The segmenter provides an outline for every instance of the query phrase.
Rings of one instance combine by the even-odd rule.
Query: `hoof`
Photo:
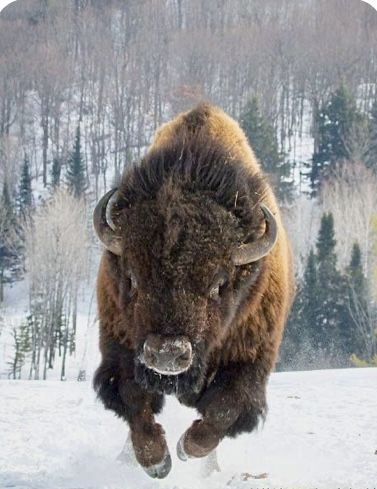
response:
[[[195,438],[193,441],[193,429],[192,427],[183,434],[178,442],[177,447],[177,455],[179,459],[183,461],[187,461],[188,459],[201,458],[205,457],[215,450],[219,442],[218,437],[214,438],[205,446],[195,442]],[[193,426],[198,427],[198,424]]]
[[[177,454],[178,458],[182,461],[186,461],[190,458],[191,458],[186,452],[184,448],[184,445],[185,433],[184,433],[179,440],[177,444]]]
[[[167,453],[164,458],[160,463],[150,466],[147,467],[143,466],[144,471],[151,477],[154,478],[162,479],[166,477],[169,473],[171,469],[172,465],[172,463],[171,458],[169,453]]]

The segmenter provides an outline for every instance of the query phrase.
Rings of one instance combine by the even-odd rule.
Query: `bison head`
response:
[[[110,191],[99,201],[94,214],[94,222],[97,233],[109,252],[109,259],[113,264],[123,321],[121,326],[127,333],[131,349],[135,351],[135,379],[149,390],[182,395],[200,391],[207,368],[228,339],[236,316],[262,274],[263,260],[275,244],[277,236],[277,224],[269,208],[259,204],[250,210],[247,230],[238,215],[216,201],[210,193],[189,190],[167,180],[151,198],[129,199],[124,189]]]

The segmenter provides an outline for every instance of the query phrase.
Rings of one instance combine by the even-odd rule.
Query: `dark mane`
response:
[[[151,150],[142,161],[125,172],[119,190],[120,197],[118,203],[118,209],[132,206],[138,201],[155,199],[158,192],[168,180],[186,192],[206,194],[239,218],[243,217],[264,198],[267,187],[265,179],[259,172],[252,175],[245,169],[244,163],[235,159],[215,140],[210,141],[200,130],[195,134],[188,138],[187,134],[177,137],[167,146]]]

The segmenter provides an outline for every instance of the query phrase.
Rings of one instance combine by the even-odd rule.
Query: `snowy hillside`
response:
[[[140,468],[121,465],[115,460],[122,448],[127,433],[125,425],[102,407],[96,400],[89,383],[55,382],[0,381],[2,400],[0,408],[0,427],[2,441],[0,445],[0,489],[189,489],[200,487],[211,489],[301,488],[344,488],[361,489],[375,487],[377,479],[377,433],[376,429],[377,383],[377,369],[360,369],[285,373],[272,374],[268,392],[270,411],[264,427],[258,433],[223,442],[218,453],[222,472],[205,479],[200,476],[201,461],[180,462],[175,455],[175,445],[180,435],[189,425],[196,413],[181,406],[173,399],[169,398],[161,420],[167,432],[169,446],[173,456],[173,470],[162,482],[149,479]]]

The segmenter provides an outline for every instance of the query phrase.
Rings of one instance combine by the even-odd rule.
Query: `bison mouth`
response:
[[[185,395],[197,395],[201,391],[204,381],[206,368],[203,360],[204,356],[195,352],[191,366],[183,372],[178,374],[170,374],[160,373],[146,366],[144,362],[142,347],[139,352],[135,357],[135,381],[149,392],[164,394],[173,394],[179,397]]]

